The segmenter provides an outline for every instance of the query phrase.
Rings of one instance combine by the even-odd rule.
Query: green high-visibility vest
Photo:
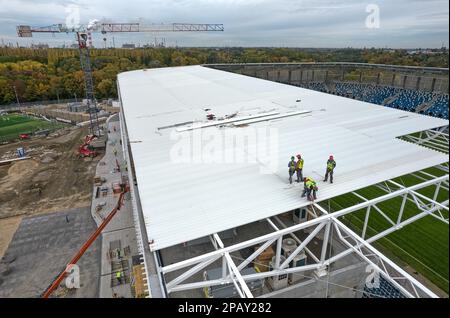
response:
[[[117,272],[116,274],[116,278],[120,278],[121,276],[121,272]]]
[[[295,161],[291,161],[290,164],[290,169],[293,169],[291,170],[295,169],[296,164]]]
[[[333,170],[335,166],[335,162],[333,161],[328,161],[327,163],[327,167],[329,170]]]
[[[301,159],[297,161],[297,168],[299,169],[303,169],[304,164],[304,160],[302,159]]]

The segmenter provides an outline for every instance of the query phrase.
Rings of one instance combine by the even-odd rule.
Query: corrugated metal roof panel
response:
[[[394,138],[409,133],[449,125],[447,121],[277,83],[197,66],[127,72],[118,75],[122,103],[130,141],[140,141],[131,144],[141,201],[149,239],[153,240],[152,249],[160,249],[252,222],[306,205],[306,201],[300,198],[301,185],[288,183],[287,164],[291,156],[301,152],[305,160],[304,175],[321,180],[325,171],[325,162],[330,154],[334,155],[338,165],[335,172],[335,183],[331,185],[319,181],[319,199],[327,199],[392,178],[448,161],[446,155]],[[283,113],[310,109],[311,114],[255,123],[243,128],[223,127],[201,128],[201,133],[222,137],[228,133],[251,131],[255,129],[273,129],[277,134],[277,146],[270,163],[275,166],[272,173],[262,173],[263,162],[257,152],[259,145],[251,138],[246,145],[224,144],[222,154],[241,154],[250,159],[250,163],[176,163],[170,154],[180,142],[191,140],[195,131],[176,132],[176,127],[158,130],[158,128],[190,122],[207,123],[205,108],[219,117],[238,112],[238,117],[276,111]],[[204,159],[215,159],[204,154]]]

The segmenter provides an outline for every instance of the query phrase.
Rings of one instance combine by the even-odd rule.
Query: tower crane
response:
[[[19,37],[32,37],[32,33],[48,33],[52,34],[59,33],[75,33],[78,44],[80,58],[81,68],[84,74],[86,98],[88,105],[88,111],[90,118],[90,130],[92,135],[99,135],[100,133],[98,122],[97,107],[94,92],[94,87],[92,71],[92,67],[90,59],[90,47],[92,47],[91,32],[101,32],[102,34],[113,33],[159,32],[212,32],[224,31],[224,24],[200,24],[180,23],[144,25],[140,23],[104,23],[97,20],[93,20],[87,25],[80,25],[76,27],[69,27],[63,24],[56,24],[44,27],[33,27],[26,25],[21,25],[17,26],[17,33]]]

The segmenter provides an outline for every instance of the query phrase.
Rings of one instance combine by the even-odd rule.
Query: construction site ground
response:
[[[96,225],[92,218],[89,207],[51,213],[41,214],[36,216],[24,217],[13,237],[0,266],[0,298],[7,297],[39,297],[66,265],[91,233],[95,231]],[[57,297],[98,297],[99,292],[100,256],[101,241],[97,240],[91,246],[78,263],[80,276],[80,289],[59,288],[52,296]]]
[[[2,230],[0,234],[0,258],[4,256],[1,266],[0,285],[0,297],[37,297],[47,288],[88,238],[103,221],[117,203],[119,195],[113,192],[113,183],[120,183],[123,175],[127,175],[120,139],[120,125],[117,116],[112,116],[106,125],[107,143],[105,151],[95,158],[78,159],[77,150],[83,139],[89,133],[87,128],[74,127],[60,131],[46,138],[34,139],[0,146],[0,160],[15,158],[17,147],[24,147],[27,155],[32,159],[19,161],[0,167],[0,223]],[[52,296],[59,297],[140,297],[146,288],[142,279],[143,268],[138,250],[131,206],[130,195],[126,194],[123,206],[103,231],[101,235],[80,259],[81,288],[72,290],[62,287],[58,288]],[[99,192],[99,186],[94,184],[94,176],[101,177],[104,181],[100,188],[108,188],[107,192]],[[120,271],[123,275],[120,281],[115,276]]]
[[[70,127],[58,131],[46,137],[34,138],[29,140],[0,145],[0,161],[16,157],[17,148],[24,147],[27,155],[32,159],[14,162],[9,165],[0,166],[0,225],[2,229],[0,233],[0,257],[2,256],[22,217],[27,217],[47,213],[82,207],[91,206],[92,184],[96,166],[100,159],[101,155],[93,159],[89,158],[79,159],[76,152],[84,137],[88,132],[88,128]]]

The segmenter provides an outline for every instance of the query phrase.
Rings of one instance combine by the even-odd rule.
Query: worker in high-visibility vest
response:
[[[324,182],[327,182],[328,178],[328,175],[330,175],[330,183],[333,183],[333,176],[334,170],[336,166],[336,161],[335,161],[333,156],[331,154],[327,162],[326,172]]]
[[[297,156],[296,168],[297,178],[297,183],[301,182],[302,179],[303,181],[303,177],[302,173],[304,164],[304,160],[301,156],[300,154],[298,155]]]
[[[116,273],[116,277],[117,279],[119,284],[122,284],[122,273],[123,272],[119,271]]]
[[[291,158],[291,162],[290,160],[288,164],[289,171],[288,169],[289,175],[289,179],[291,185],[292,183],[292,177],[294,174],[296,170],[296,166],[295,157],[292,156]]]
[[[307,196],[307,198],[310,202],[311,201],[317,200],[317,194],[318,188],[316,183],[313,179],[309,177],[305,177],[304,180],[304,187],[303,191],[302,196],[303,197]]]

